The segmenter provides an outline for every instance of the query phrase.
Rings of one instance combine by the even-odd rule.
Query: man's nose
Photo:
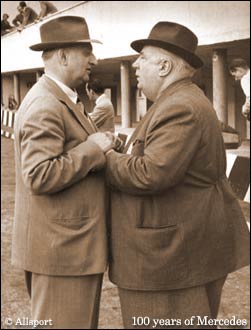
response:
[[[96,58],[94,54],[91,54],[90,58],[89,63],[94,66],[98,64],[98,60]]]
[[[132,67],[136,69],[137,67],[138,69],[139,63],[139,59],[138,57],[134,63],[133,61]]]

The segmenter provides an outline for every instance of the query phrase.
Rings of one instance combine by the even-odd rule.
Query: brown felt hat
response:
[[[62,16],[55,19],[53,19],[41,25],[40,29],[41,43],[30,46],[33,51],[41,51],[71,46],[80,44],[89,43],[102,43],[97,40],[90,39],[88,27],[86,22],[83,17],[75,16]]]
[[[199,68],[204,65],[202,61],[195,53],[198,43],[198,39],[196,35],[190,30],[186,27],[177,23],[169,22],[158,22],[152,29],[147,39],[142,39],[131,42],[131,47],[139,53],[146,45],[159,47],[171,52],[179,56],[188,62],[192,66],[195,68]]]

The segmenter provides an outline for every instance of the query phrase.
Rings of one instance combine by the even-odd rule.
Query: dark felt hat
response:
[[[152,29],[147,39],[142,39],[131,42],[131,47],[139,53],[142,49],[146,45],[159,47],[171,52],[179,56],[188,62],[192,66],[195,68],[199,68],[204,65],[202,61],[195,53],[198,43],[198,39],[194,33],[186,27],[177,23],[169,22],[158,22]]]
[[[83,17],[75,16],[62,16],[51,20],[41,25],[40,29],[41,43],[30,46],[30,49],[37,51],[41,51],[71,46],[79,44],[90,43],[102,43],[97,40],[90,39],[88,27],[86,22]]]

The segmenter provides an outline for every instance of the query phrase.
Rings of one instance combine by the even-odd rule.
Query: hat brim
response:
[[[131,43],[131,47],[138,52],[141,52],[144,46],[153,46],[162,48],[175,54],[179,56],[185,60],[192,66],[197,69],[203,66],[204,65],[202,60],[196,55],[184,49],[169,43],[160,40],[150,39],[142,39],[134,41]]]
[[[66,47],[70,47],[71,46],[84,44],[89,43],[97,43],[101,44],[103,43],[99,41],[94,39],[85,39],[87,40],[83,40],[64,42],[54,42],[40,43],[30,46],[29,48],[34,51],[42,51],[46,50],[55,49]]]

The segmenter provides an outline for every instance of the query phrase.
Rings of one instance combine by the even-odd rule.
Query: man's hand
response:
[[[104,133],[106,134],[106,136],[110,138],[113,142],[114,144],[114,148],[116,151],[120,151],[124,144],[124,143],[119,137],[112,133],[108,131]]]
[[[115,141],[113,135],[111,136],[108,134],[102,132],[98,132],[89,136],[87,140],[90,141],[91,141],[98,145],[103,151],[105,153],[115,147]]]
[[[243,116],[245,116],[250,122],[250,98],[247,98],[245,103],[242,108],[242,112]]]

